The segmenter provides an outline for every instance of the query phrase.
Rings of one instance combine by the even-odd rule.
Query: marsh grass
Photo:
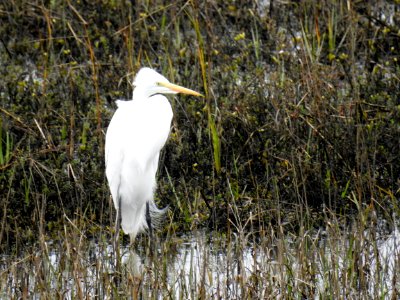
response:
[[[2,256],[0,273],[2,297],[29,299],[57,298],[78,299],[96,298],[109,299],[232,299],[243,298],[272,299],[279,297],[286,299],[369,298],[395,299],[400,287],[396,272],[400,257],[399,248],[400,239],[399,232],[384,234],[364,227],[363,220],[355,219],[351,229],[345,230],[333,212],[325,211],[327,226],[318,230],[305,230],[302,226],[297,233],[287,233],[283,224],[276,228],[269,226],[265,235],[260,236],[250,232],[238,231],[229,235],[215,232],[198,231],[186,236],[171,234],[166,238],[157,239],[151,255],[144,235],[133,250],[126,246],[121,246],[122,264],[119,268],[114,265],[114,251],[110,241],[110,233],[104,232],[89,239],[80,228],[79,222],[66,220],[58,240],[47,240],[43,235],[33,248],[26,248],[16,257]]]
[[[384,262],[393,258],[398,267],[398,254],[381,256],[386,234],[390,242],[399,220],[400,139],[399,22],[397,5],[389,1],[302,1],[271,1],[269,5],[263,2],[180,1],[169,4],[159,1],[30,2],[14,0],[0,3],[0,203],[1,286],[5,298],[65,298],[105,297],[180,298],[343,298],[395,298],[397,277],[389,272]],[[170,98],[175,114],[170,138],[161,157],[156,197],[160,206],[170,206],[154,255],[150,255],[147,238],[143,237],[136,250],[143,267],[141,280],[132,275],[133,269],[114,266],[115,255],[127,260],[126,238],[122,237],[122,253],[114,253],[109,245],[113,229],[114,211],[104,176],[103,153],[104,132],[115,108],[115,99],[130,99],[132,75],[142,66],[154,67],[173,81],[202,92],[204,99],[178,97]],[[206,230],[206,236],[184,234]]]

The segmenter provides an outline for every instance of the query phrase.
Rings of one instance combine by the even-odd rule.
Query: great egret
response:
[[[162,94],[173,94],[182,93],[201,97],[201,93],[170,83],[164,76],[149,68],[141,68],[137,74],[133,83],[135,87],[133,93],[132,100],[128,101],[116,100],[118,108],[112,118],[107,130],[105,145],[105,152],[106,174],[114,204],[117,211],[117,233],[119,229],[119,221],[125,233],[130,235],[131,244],[138,233],[146,229],[152,232],[151,217],[158,217],[162,212],[154,203],[153,195],[156,185],[156,173],[158,166],[159,154],[169,135],[173,114],[171,106],[167,98]]]

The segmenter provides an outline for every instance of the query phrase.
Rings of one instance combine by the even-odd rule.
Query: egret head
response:
[[[133,83],[135,87],[133,93],[133,99],[135,99],[137,95],[143,96],[150,97],[156,94],[174,94],[181,93],[188,94],[196,96],[202,96],[201,94],[195,91],[170,83],[168,79],[163,76],[152,69],[148,68],[141,68],[137,74]]]

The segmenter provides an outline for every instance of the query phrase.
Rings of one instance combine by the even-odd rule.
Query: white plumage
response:
[[[135,88],[133,92],[132,100],[128,101],[117,100],[117,109],[108,127],[106,136],[105,149],[106,174],[116,210],[121,210],[121,225],[125,233],[129,234],[132,242],[138,233],[147,228],[149,224],[146,219],[146,203],[149,203],[150,216],[158,216],[163,211],[158,209],[154,202],[153,196],[156,185],[156,175],[160,152],[168,138],[173,114],[169,100],[161,94],[175,94],[179,92],[199,96],[197,92],[172,84],[163,76],[149,68],[142,68],[138,73],[134,81]]]

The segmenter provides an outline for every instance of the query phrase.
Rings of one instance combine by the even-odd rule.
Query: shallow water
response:
[[[250,236],[233,234],[229,237],[202,232],[196,232],[189,236],[173,238],[156,243],[155,250],[150,252],[148,247],[139,247],[134,251],[127,246],[121,247],[121,267],[116,267],[113,247],[107,243],[81,240],[80,244],[71,245],[66,242],[48,242],[42,248],[19,257],[2,256],[0,274],[1,290],[0,299],[26,297],[39,300],[44,297],[70,299],[93,298],[108,299],[121,297],[149,299],[210,299],[214,298],[233,299],[248,297],[262,299],[295,297],[294,298],[320,299],[328,296],[349,298],[356,297],[366,297],[391,299],[400,288],[397,272],[400,265],[400,231],[394,231],[390,235],[380,236],[376,243],[364,243],[362,248],[356,250],[355,244],[361,240],[367,241],[369,237],[368,231],[358,240],[345,240],[349,233],[334,237],[320,232],[301,238],[287,236],[283,239],[276,238],[251,240]]]

